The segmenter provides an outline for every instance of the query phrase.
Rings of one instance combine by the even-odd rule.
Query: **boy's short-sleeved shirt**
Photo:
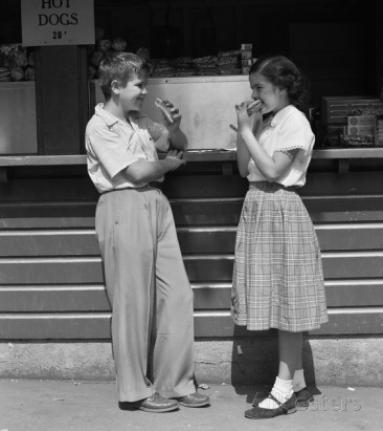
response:
[[[310,123],[302,112],[291,104],[279,111],[272,120],[270,126],[265,128],[261,133],[258,139],[261,145],[271,158],[276,151],[289,152],[293,151],[295,155],[293,162],[288,170],[277,182],[286,187],[302,187],[306,181],[306,172],[310,162],[315,141],[315,137],[311,129]],[[263,181],[267,181],[266,177],[261,173],[253,159],[250,159],[248,167],[249,174],[248,177],[249,182]]]
[[[87,154],[87,164],[89,176],[100,193],[118,189],[144,187],[146,183],[138,184],[133,184],[128,178],[125,171],[130,165],[139,160],[156,161],[158,157],[154,142],[160,137],[165,127],[143,116],[125,121],[119,119],[104,109],[103,104],[98,104],[95,109],[95,113],[88,123],[86,128],[85,143]]]

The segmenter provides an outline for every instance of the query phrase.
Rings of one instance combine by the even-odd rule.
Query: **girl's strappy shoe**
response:
[[[312,403],[314,400],[313,394],[311,392],[306,386],[302,389],[294,392],[296,397],[296,406],[299,407],[308,407],[310,403]],[[252,406],[256,406],[267,397],[267,392],[257,392],[254,397],[252,401]]]
[[[294,393],[285,403],[282,403],[277,399],[270,393],[267,398],[274,400],[273,401],[278,404],[278,407],[274,409],[267,409],[259,407],[259,405],[254,406],[252,409],[245,411],[245,417],[249,419],[259,419],[270,418],[281,415],[285,414],[296,413],[296,397]]]

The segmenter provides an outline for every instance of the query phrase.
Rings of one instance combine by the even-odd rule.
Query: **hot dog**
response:
[[[173,123],[174,122],[173,117],[170,110],[173,106],[168,102],[162,100],[161,98],[157,97],[155,101],[155,106],[159,108],[163,113],[168,121],[171,123]]]
[[[247,112],[250,117],[254,112],[255,112],[261,109],[261,104],[260,100],[255,100],[251,102],[247,105]]]

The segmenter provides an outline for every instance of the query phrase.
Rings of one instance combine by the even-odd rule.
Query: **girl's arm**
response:
[[[281,177],[289,168],[294,158],[289,153],[283,152],[275,152],[272,157],[267,154],[252,131],[261,128],[262,115],[259,110],[254,112],[249,117],[247,109],[246,103],[243,103],[236,107],[238,122],[238,133],[243,141],[250,156],[254,161],[261,173],[270,181],[274,181]],[[254,127],[258,124],[261,126]]]
[[[239,172],[242,177],[246,177],[248,174],[248,166],[251,156],[245,142],[244,141],[241,136],[239,132],[237,135],[237,164]]]
[[[294,159],[289,153],[278,151],[274,153],[272,157],[268,155],[250,129],[246,128],[240,132],[241,137],[245,143],[251,158],[253,159],[261,173],[270,181],[274,181],[283,176],[287,171],[291,165]]]
[[[251,155],[246,144],[241,135],[241,134],[237,128],[237,163],[240,175],[245,178],[249,174],[248,165],[251,158]],[[248,115],[253,114],[255,110],[259,109],[259,102],[250,100],[243,103],[247,106],[246,107]],[[263,126],[262,115],[252,123],[252,129],[254,134],[256,134],[260,131]],[[252,109],[249,108],[252,107]]]

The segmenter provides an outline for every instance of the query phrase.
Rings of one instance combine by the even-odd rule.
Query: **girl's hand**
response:
[[[157,98],[154,105],[160,109],[166,126],[171,133],[179,129],[182,117],[178,109],[170,101],[164,100]]]
[[[249,130],[256,134],[262,125],[262,116],[260,108],[260,103],[252,101],[247,101],[235,106],[237,115],[238,127],[239,134],[245,130]]]

